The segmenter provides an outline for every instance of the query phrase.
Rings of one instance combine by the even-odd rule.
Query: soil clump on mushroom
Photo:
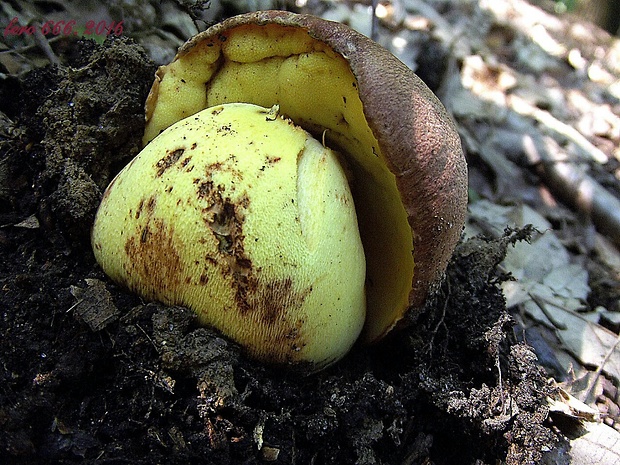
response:
[[[526,238],[528,231],[516,231],[499,240],[472,239],[458,246],[441,292],[428,302],[425,314],[414,324],[373,347],[355,347],[345,359],[323,372],[308,376],[246,360],[239,348],[209,329],[199,327],[191,311],[144,302],[109,281],[97,265],[89,246],[89,232],[101,193],[114,174],[139,150],[143,129],[143,107],[155,67],[137,45],[119,37],[102,45],[81,41],[65,53],[72,68],[46,68],[4,82],[0,90],[0,244],[1,318],[0,459],[3,463],[158,463],[251,464],[255,463],[344,464],[488,463],[533,464],[558,442],[547,419],[546,397],[554,391],[529,347],[516,341],[499,284],[506,278],[496,269],[511,241]]]

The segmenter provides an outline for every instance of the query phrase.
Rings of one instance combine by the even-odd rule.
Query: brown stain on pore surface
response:
[[[302,306],[306,298],[312,290],[312,287],[300,290],[295,289],[294,282],[290,277],[262,282],[251,292],[249,303],[250,310],[255,312],[263,325],[272,331],[268,333],[266,342],[272,351],[275,346],[280,352],[274,356],[274,362],[284,362],[291,363],[297,360],[295,354],[302,350],[307,343],[308,336],[304,330],[304,320],[297,310]]]
[[[176,295],[182,280],[183,271],[177,242],[179,238],[175,237],[174,226],[154,216],[156,201],[153,196],[140,202],[142,212],[147,218],[141,231],[130,236],[125,243],[124,249],[128,259],[124,266],[125,272],[130,278],[126,284],[132,291],[138,292],[145,297],[150,299],[159,300],[165,303],[178,303]]]
[[[265,338],[263,345],[249,350],[267,362],[295,362],[295,356],[306,344],[303,328],[303,321],[298,315],[297,311],[303,304],[308,294],[312,291],[312,287],[299,291],[294,284],[294,278],[275,279],[264,275],[266,270],[255,265],[245,251],[245,236],[243,228],[246,212],[250,204],[249,197],[245,194],[234,200],[228,196],[224,185],[215,183],[211,175],[213,171],[231,169],[223,163],[207,167],[205,176],[194,180],[196,192],[202,206],[202,216],[208,229],[217,240],[218,247],[215,255],[205,257],[207,262],[216,263],[223,276],[228,279],[232,277],[234,296],[241,317],[261,327]],[[208,282],[206,275],[203,282]]]

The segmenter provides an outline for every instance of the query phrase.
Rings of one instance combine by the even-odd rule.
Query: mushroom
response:
[[[192,128],[191,116],[203,119],[204,114],[232,103],[256,104],[266,119],[289,120],[343,155],[341,180],[349,179],[365,260],[365,316],[360,338],[368,344],[379,340],[400,323],[414,321],[429,294],[439,285],[463,228],[467,201],[467,171],[457,131],[439,100],[412,71],[380,45],[342,24],[282,11],[263,11],[233,17],[197,35],[181,47],[172,63],[159,69],[146,104],[145,150],[124,170],[135,170],[144,152],[157,152],[143,173],[145,179],[162,169],[183,170],[188,145],[215,137],[215,133],[195,129],[191,137],[179,127]],[[122,278],[110,275],[146,297],[192,307],[198,314],[228,311],[230,301],[213,308],[214,294],[195,299],[199,303],[186,301],[177,287],[185,280],[200,281],[200,276],[187,276],[183,266],[174,262],[175,241],[201,241],[206,227],[198,224],[194,236],[181,238],[171,232],[176,223],[187,222],[185,209],[171,207],[168,216],[155,216],[148,225],[132,226],[131,217],[147,214],[150,202],[160,204],[159,197],[148,198],[138,175],[135,186],[130,186],[114,214],[126,218],[123,247],[108,245],[111,233],[97,234],[107,223],[116,224],[106,208],[119,184],[118,177],[108,187],[93,227],[93,247],[98,260],[106,273],[115,260],[119,269],[132,270],[132,259],[142,261],[144,273],[128,273]],[[227,326],[213,323],[219,330],[246,346],[247,351],[261,360],[292,363],[308,362],[314,370],[327,366],[343,356],[357,337],[357,324],[334,324],[335,307],[310,309],[301,317],[291,317],[301,287],[273,284],[274,293],[262,293],[262,308],[274,310],[274,321],[285,322],[265,340],[268,347],[249,347]],[[207,163],[208,170],[194,169],[196,183],[207,182],[226,162]],[[345,286],[360,287],[356,280],[360,259],[357,265],[343,265]],[[334,215],[323,216],[321,228],[326,232],[340,224],[352,225],[352,220],[341,220]],[[274,228],[255,240],[287,241],[286,230]],[[309,345],[333,345],[335,349],[310,358]],[[196,252],[192,259],[205,267],[210,258],[197,247],[186,247]],[[336,325],[342,331],[326,340],[316,335]],[[156,225],[169,233],[151,238],[151,227]],[[242,332],[264,334],[264,327],[245,327]],[[237,220],[241,229],[251,216],[246,212]],[[328,316],[311,323],[315,311]],[[243,204],[243,196],[229,200],[238,206]],[[228,272],[233,275],[244,272],[231,265]],[[234,175],[224,189],[235,189]],[[233,280],[237,294],[244,286]],[[246,295],[246,305],[252,305],[254,297]],[[317,194],[313,200],[321,202],[323,194]],[[269,214],[277,217],[281,212],[275,209]],[[340,258],[348,253],[333,250]],[[242,319],[235,324],[243,326],[248,320]],[[244,243],[251,237],[240,234]],[[326,158],[338,161],[338,154]],[[222,296],[231,292],[220,288]]]
[[[325,147],[304,130],[277,114],[277,106],[271,109],[245,103],[231,103],[208,108],[176,123],[153,140],[114,180],[104,195],[91,236],[96,258],[109,276],[147,298],[171,304],[183,304],[194,309],[203,324],[218,328],[245,347],[250,356],[272,362],[306,361],[317,367],[327,366],[348,351],[359,335],[365,319],[365,260],[353,200],[339,154]]]

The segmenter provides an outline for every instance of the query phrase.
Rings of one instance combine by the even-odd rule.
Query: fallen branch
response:
[[[602,164],[607,163],[609,158],[604,152],[596,147],[585,137],[573,127],[557,119],[549,112],[538,108],[517,95],[510,95],[508,99],[511,109],[519,114],[533,119],[539,122],[546,128],[555,133],[559,136],[572,142],[586,155],[590,158]]]
[[[535,137],[526,134],[523,138],[523,150],[531,164],[536,166],[538,173],[552,192],[577,209],[590,217],[599,231],[608,236],[616,245],[620,246],[620,200],[611,194],[577,164],[570,161],[570,158],[553,138],[546,136]]]

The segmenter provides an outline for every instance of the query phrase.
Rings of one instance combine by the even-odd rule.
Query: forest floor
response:
[[[208,10],[198,10],[197,3],[136,1],[108,7],[89,1],[80,6],[61,1],[37,6],[8,2],[0,8],[0,26],[6,27],[16,15],[22,25],[34,19],[124,21],[124,33],[95,41],[66,36],[4,35],[0,60],[0,462],[10,463],[383,464],[475,464],[591,463],[585,454],[597,445],[592,436],[584,450],[575,440],[584,435],[584,421],[602,419],[613,442],[619,426],[620,331],[620,237],[616,207],[620,193],[620,44],[598,28],[565,15],[561,17],[522,1],[403,1],[382,5],[377,40],[415,70],[438,95],[458,124],[470,168],[470,210],[465,234],[451,261],[443,287],[429,302],[417,323],[372,347],[356,346],[343,361],[310,377],[253,362],[234,344],[209,329],[198,327],[190,310],[145,302],[114,284],[99,268],[90,249],[89,229],[106,183],[141,149],[145,101],[157,65],[168,63],[184,40],[217,20],[249,9],[237,2],[212,2]],[[310,2],[292,9],[343,21],[370,34],[368,4],[353,2]],[[581,174],[578,183],[567,181],[556,169],[564,163]],[[620,457],[609,441],[602,460]],[[584,200],[583,182],[597,194]]]

